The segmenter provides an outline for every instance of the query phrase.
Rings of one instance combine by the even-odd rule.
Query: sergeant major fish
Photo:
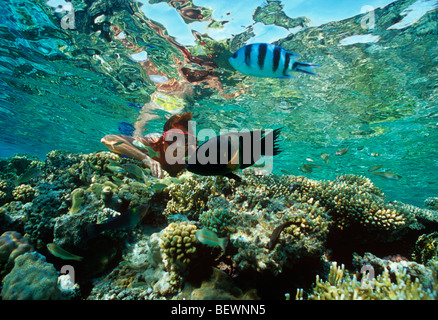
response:
[[[317,75],[310,70],[320,66],[318,65],[296,61],[299,55],[276,45],[264,43],[259,43],[255,44],[249,44],[237,50],[228,60],[234,69],[246,75],[262,77],[281,78],[285,79],[293,77],[292,72],[297,71],[312,75]]]

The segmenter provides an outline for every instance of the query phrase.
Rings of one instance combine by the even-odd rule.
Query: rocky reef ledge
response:
[[[112,153],[73,154],[61,151],[51,151],[43,162],[32,155],[20,154],[0,161],[0,271],[2,299],[87,299],[91,300],[188,299],[436,299],[438,295],[437,279],[438,219],[434,198],[427,200],[425,209],[394,201],[386,201],[384,193],[365,176],[341,175],[332,181],[316,181],[302,176],[278,175],[257,176],[250,169],[241,173],[242,183],[222,177],[203,177],[184,172],[177,177],[154,178],[135,160],[119,157]],[[211,230],[217,238],[207,243],[197,236],[201,230]]]

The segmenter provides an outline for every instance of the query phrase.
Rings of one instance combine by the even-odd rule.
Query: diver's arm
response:
[[[136,159],[143,162],[145,165],[151,169],[151,173],[153,176],[161,178],[162,174],[161,166],[158,162],[154,160],[145,153],[144,153],[132,144],[135,139],[131,137],[127,136],[117,135],[105,135],[100,141],[110,150],[115,153],[128,156],[128,157]]]

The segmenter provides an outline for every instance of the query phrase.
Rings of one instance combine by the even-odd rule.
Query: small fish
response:
[[[246,75],[262,77],[279,78],[287,79],[293,77],[292,74],[295,70],[301,72],[311,75],[317,75],[310,70],[319,66],[320,65],[295,61],[300,56],[299,55],[273,44],[261,43],[249,44],[237,50],[228,60],[234,69]]]
[[[161,191],[168,187],[168,185],[161,183],[154,183],[152,186],[152,188],[156,191]]]
[[[135,164],[130,163],[128,164],[123,165],[123,169],[137,178],[142,180],[146,183],[147,182],[147,178],[144,170]]]
[[[291,225],[293,223],[290,221],[282,224],[275,228],[273,232],[270,237],[270,240],[268,244],[268,249],[271,250],[274,248],[283,229]]]
[[[300,172],[301,171],[305,173],[310,173],[314,170],[313,169],[310,165],[306,164],[302,164],[304,165],[300,168]]]
[[[216,233],[208,229],[204,228],[202,229],[197,231],[195,235],[200,243],[215,247],[219,246],[221,247],[224,252],[228,243],[228,239],[227,237],[219,238]]]
[[[138,225],[145,216],[149,209],[149,205],[145,204],[136,207],[131,210],[116,217],[107,219],[105,222],[98,224],[94,223],[89,225],[87,229],[88,235],[90,239],[97,237],[101,232],[108,230],[112,230],[127,229],[132,228]]]
[[[159,157],[160,153],[159,151],[155,151],[152,147],[144,145],[141,141],[137,140],[134,140],[132,143],[135,147],[146,150],[147,154],[152,158],[155,157]]]
[[[113,142],[111,143],[111,147],[114,148],[116,146],[120,145],[124,143],[124,141],[116,141],[118,142]]]
[[[18,177],[14,182],[15,185],[19,185],[25,183],[38,176],[42,173],[40,169],[36,167],[30,169]]]
[[[141,141],[137,140],[133,140],[132,144],[136,147],[141,149],[145,149],[147,148]]]
[[[283,169],[279,171],[283,172],[282,173],[289,175],[291,173],[288,171]]]
[[[115,173],[120,173],[125,171],[125,169],[119,166],[108,165],[107,168],[111,171]]]
[[[313,170],[313,168],[320,168],[321,166],[313,164],[306,164],[308,163],[304,164],[303,165],[300,169],[302,172],[309,173],[311,173]]]
[[[187,170],[193,173],[205,176],[221,175],[238,181],[242,181],[240,177],[233,173],[239,169],[244,169],[252,166],[264,155],[274,156],[282,152],[278,145],[280,134],[282,127],[265,134],[264,130],[258,130],[236,133],[229,133],[217,136],[210,139],[201,144],[192,155],[188,158],[186,166]],[[267,140],[272,144],[271,148],[266,148]],[[254,152],[259,146],[259,153]]]
[[[83,257],[72,254],[63,249],[57,245],[53,243],[50,243],[46,245],[48,249],[51,254],[64,260],[71,260],[82,261]]]
[[[371,167],[367,170],[370,172],[376,171],[377,170],[383,167],[383,165],[378,165]]]
[[[321,157],[326,164],[330,163],[329,162],[329,155],[327,153],[323,153],[322,152]]]
[[[397,180],[403,177],[400,177],[402,176],[389,172],[385,172],[373,171],[372,174],[388,179],[393,180]]]
[[[337,151],[336,151],[335,155],[339,156],[343,155],[347,153],[349,149],[349,146],[348,146],[344,148]]]
[[[148,145],[146,148],[147,153],[149,157],[154,158],[154,157],[156,158],[160,157],[160,151],[156,151],[150,147]]]

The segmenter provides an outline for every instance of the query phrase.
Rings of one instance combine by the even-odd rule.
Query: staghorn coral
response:
[[[160,246],[163,256],[163,258],[166,268],[177,273],[184,273],[188,268],[191,261],[196,255],[197,251],[196,246],[196,238],[195,234],[197,230],[196,224],[185,221],[178,223],[172,223],[167,226],[162,233]]]
[[[338,266],[336,262],[332,262],[330,268],[330,272],[326,281],[322,282],[317,274],[315,286],[308,296],[308,300],[436,300],[438,297],[438,283],[436,269],[433,270],[434,277],[434,281],[431,289],[425,289],[419,278],[412,278],[403,267],[392,270],[386,269],[374,279],[370,279],[367,277],[363,277],[363,281],[359,281],[355,275],[351,276],[349,272],[345,270],[344,265]],[[302,289],[298,289],[296,298],[300,300],[304,299],[304,293]]]
[[[5,276],[1,293],[2,299],[7,300],[56,300],[61,298],[61,293],[57,284],[58,278],[58,273],[52,264],[47,263],[44,256],[36,252],[28,252],[21,255],[15,259],[15,265],[9,274]]]

